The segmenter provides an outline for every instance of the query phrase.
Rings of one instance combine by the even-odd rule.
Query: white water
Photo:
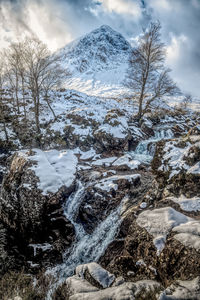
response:
[[[66,203],[65,208],[65,216],[71,221],[75,228],[76,236],[76,240],[72,246],[64,255],[64,262],[60,265],[58,265],[54,268],[47,272],[51,274],[58,280],[54,286],[52,286],[50,291],[48,292],[47,299],[51,299],[51,296],[56,287],[64,281],[67,277],[72,276],[76,267],[81,264],[90,262],[97,261],[107,248],[109,244],[113,241],[118,229],[121,222],[120,213],[123,199],[120,206],[116,209],[103,221],[99,224],[92,234],[86,233],[82,225],[76,222],[77,214],[84,195],[84,189],[83,185],[79,181],[78,187],[76,192],[69,197]]]
[[[56,284],[52,286],[47,295],[47,300],[50,300],[52,294],[56,287],[62,283],[66,278],[73,275],[76,266],[98,260],[105,251],[110,243],[113,241],[121,222],[120,213],[124,198],[118,208],[113,211],[106,219],[99,224],[92,234],[88,234],[84,229],[82,225],[76,221],[80,205],[84,197],[85,188],[80,181],[76,191],[68,198],[64,208],[64,213],[67,219],[69,219],[74,226],[76,235],[76,240],[70,249],[65,253],[63,257],[64,262],[47,272],[51,274],[56,278]],[[156,143],[161,140],[168,139],[173,137],[173,132],[169,129],[161,128],[156,131],[155,136],[147,140],[140,142],[134,152],[130,152],[133,158],[143,162],[149,163],[153,157]]]
[[[155,147],[157,142],[161,140],[169,139],[173,137],[173,133],[171,129],[159,128],[155,133],[155,135],[147,140],[141,141],[138,145],[135,151],[130,152],[134,160],[138,160],[138,161],[146,163],[150,163],[153,158],[155,151]]]

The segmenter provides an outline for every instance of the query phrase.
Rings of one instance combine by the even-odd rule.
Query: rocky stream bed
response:
[[[65,297],[57,296],[53,299],[94,299],[98,300],[161,299],[200,299],[200,142],[200,129],[198,116],[176,115],[157,117],[147,116],[140,124],[123,111],[116,108],[111,110],[105,109],[101,116],[84,109],[78,111],[74,108],[67,115],[67,122],[63,131],[63,116],[54,124],[49,123],[47,139],[43,149],[22,147],[16,150],[2,149],[0,158],[1,162],[0,233],[0,269],[2,276],[9,270],[18,270],[22,268],[34,277],[42,270],[54,277],[54,282],[48,289],[46,298],[51,300],[56,290],[61,286]],[[54,147],[59,133],[59,143]]]

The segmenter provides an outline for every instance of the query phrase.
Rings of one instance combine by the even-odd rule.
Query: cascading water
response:
[[[104,220],[97,227],[92,234],[86,233],[82,225],[76,222],[76,218],[78,211],[80,205],[83,198],[85,189],[83,185],[79,181],[78,187],[76,192],[69,197],[65,205],[65,216],[71,221],[75,228],[76,236],[76,240],[72,247],[64,254],[64,261],[63,263],[48,271],[48,273],[53,274],[58,280],[56,284],[52,286],[47,295],[46,299],[50,300],[53,292],[57,286],[63,282],[67,277],[72,276],[76,267],[81,264],[90,262],[97,261],[104,252],[108,246],[113,240],[116,234],[118,229],[121,222],[120,213],[122,205],[125,199],[122,200],[120,205]]]
[[[57,280],[56,284],[52,286],[47,295],[46,299],[50,300],[52,294],[56,287],[64,281],[67,277],[72,276],[76,267],[81,264],[97,261],[107,248],[114,238],[121,222],[120,214],[122,205],[125,199],[122,200],[120,205],[104,220],[97,227],[92,234],[88,234],[84,229],[82,225],[76,221],[80,205],[84,197],[85,186],[79,181],[76,192],[71,195],[67,200],[64,209],[64,213],[67,219],[69,219],[74,226],[76,234],[76,240],[70,249],[67,250],[63,257],[64,262],[63,263],[48,271],[48,273],[53,274]],[[168,139],[173,137],[173,132],[169,129],[161,128],[156,130],[154,137],[139,143],[135,151],[131,153],[134,159],[148,163],[152,160],[154,153],[156,142],[157,142],[163,139]]]
[[[147,140],[141,141],[138,145],[135,151],[134,151],[130,153],[132,156],[134,160],[138,160],[138,161],[146,163],[150,163],[153,158],[153,156],[155,152],[155,147],[157,142],[161,140],[169,139],[173,137],[173,133],[171,129],[161,128],[157,128],[156,132],[155,130],[155,135]]]

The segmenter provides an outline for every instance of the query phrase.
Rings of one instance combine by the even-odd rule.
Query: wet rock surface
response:
[[[73,226],[64,216],[62,206],[66,198],[75,188],[73,181],[69,187],[63,184],[56,192],[44,193],[38,186],[39,179],[32,166],[37,163],[31,158],[35,151],[31,152],[17,152],[10,160],[10,168],[2,183],[0,206],[0,218],[4,227],[8,229],[12,237],[21,256],[35,263],[44,264],[49,261],[62,260],[61,252],[73,242],[75,233]],[[39,251],[33,250],[37,243]],[[46,243],[51,246],[45,247]],[[33,247],[29,246],[33,243]]]
[[[89,233],[94,230],[98,223],[105,219],[120,203],[123,198],[129,195],[132,191],[136,192],[136,190],[138,191],[141,184],[141,174],[124,174],[122,175],[115,175],[107,177],[100,179],[87,187],[85,191],[85,196],[80,206],[78,218],[84,225],[85,230]]]
[[[172,288],[163,293],[161,299],[191,299],[198,299],[198,292],[199,286],[197,278],[199,274],[200,258],[200,234],[199,179],[200,171],[198,167],[199,157],[199,136],[190,136],[171,140],[158,142],[156,152],[152,163],[152,167],[155,178],[147,193],[143,195],[143,202],[139,205],[129,207],[125,214],[118,234],[99,261],[103,267],[118,276],[122,275],[126,281],[130,280],[151,279],[159,281],[165,287],[173,284],[175,280],[185,280],[181,292],[177,282]],[[190,281],[194,280],[197,284],[194,290]],[[186,283],[188,290],[184,287]]]
[[[58,150],[37,150],[17,152],[9,159],[9,167],[1,170],[2,182],[0,208],[0,229],[2,273],[11,268],[20,268],[23,263],[29,272],[36,273],[43,267],[51,267],[52,273],[62,280],[68,277],[66,284],[67,288],[66,299],[138,299],[160,299],[179,299],[176,290],[175,280],[182,280],[187,289],[187,282],[193,282],[191,294],[195,300],[195,292],[199,287],[198,279],[200,262],[200,192],[199,167],[200,154],[198,125],[195,119],[179,116],[147,116],[140,123],[117,105],[111,109],[105,101],[102,115],[97,116],[97,111],[90,101],[91,108],[86,107],[81,95],[72,92],[66,100],[73,98],[75,104],[63,115],[58,117],[58,124],[48,124],[49,134],[44,144],[51,148],[54,142]],[[42,177],[41,173],[48,165],[49,171]],[[45,176],[49,181],[44,184],[43,180]],[[183,294],[187,296],[183,286]],[[67,163],[63,160],[68,156]],[[33,159],[34,154],[38,160]]]
[[[96,264],[93,267],[93,273],[91,274],[89,279],[87,275],[81,274],[76,271],[76,275],[67,279],[66,282],[66,286],[68,290],[68,295],[69,299],[94,299],[101,300],[105,299],[118,300],[125,299],[129,300],[134,299],[140,299],[141,296],[145,296],[148,297],[148,293],[153,293],[157,291],[162,289],[161,285],[155,281],[147,280],[135,282],[124,282],[123,278],[115,278],[115,276],[109,273],[105,270]],[[104,281],[108,276],[108,280],[109,284],[103,288],[99,286],[97,288],[95,285],[95,279],[99,274],[103,274],[102,280]],[[87,268],[90,269],[91,264],[88,264]],[[82,266],[78,267],[78,271],[79,270]],[[109,279],[112,278],[112,280]]]

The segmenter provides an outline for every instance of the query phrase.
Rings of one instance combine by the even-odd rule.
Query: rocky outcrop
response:
[[[187,197],[191,197],[200,195],[199,193],[200,189],[200,167],[199,163],[200,157],[199,143],[200,139],[199,136],[190,137],[183,139],[176,139],[166,142],[163,141],[158,143],[155,155],[152,164],[152,169],[155,174],[160,187],[163,189],[163,194],[166,196],[175,195],[177,196],[184,195]]]
[[[83,225],[86,231],[90,233],[95,229],[98,223],[105,219],[112,210],[113,210],[119,205],[123,198],[129,194],[131,190],[137,190],[140,186],[141,183],[140,178],[141,178],[140,174],[124,174],[122,175],[115,175],[96,180],[89,184],[85,191],[85,195],[80,207],[79,210],[78,218]],[[102,173],[99,173],[101,177]]]
[[[160,282],[166,287],[174,283],[174,280],[180,280],[185,281],[184,285],[188,287],[190,282],[193,282],[199,274],[200,256],[200,224],[199,220],[200,214],[199,185],[200,168],[199,167],[199,136],[190,136],[188,137],[159,142],[157,145],[157,150],[152,165],[153,171],[156,176],[150,188],[136,206],[130,205],[124,215],[120,230],[116,238],[109,246],[105,253],[99,261],[104,267],[117,276],[122,276],[128,281],[147,279],[156,280]],[[179,297],[174,285],[171,289],[167,289],[161,299],[179,299]],[[191,289],[192,299],[196,299],[195,289],[199,289],[199,282],[194,290]],[[182,294],[187,295],[185,287]],[[188,299],[186,296],[181,298],[180,299]]]
[[[129,149],[129,145],[133,142],[134,138],[131,134],[128,128],[127,121],[125,117],[124,112],[120,110],[109,110],[105,116],[99,116],[102,118],[96,118],[93,112],[84,113],[80,114],[80,112],[74,111],[67,115],[67,118],[70,119],[70,123],[64,128],[66,139],[67,147],[73,149],[71,148],[79,147],[85,151],[89,150],[92,146],[99,152],[113,151],[114,150],[120,153]]]
[[[110,299],[111,300],[120,300],[125,299],[129,300],[134,299],[150,299],[149,296],[154,294],[158,291],[162,289],[161,285],[155,281],[147,280],[135,282],[125,282],[123,278],[117,278],[112,274],[108,272],[95,263],[91,263],[83,266],[79,266],[76,270],[76,275],[67,279],[66,282],[66,289],[68,292],[67,296],[69,300],[78,300],[82,299],[93,300],[93,299],[98,300]],[[83,269],[89,270],[89,275],[82,272],[80,274],[80,268]]]
[[[0,219],[13,235],[15,238],[15,242],[19,249],[21,254],[28,256],[29,260],[40,263],[45,263],[44,256],[48,260],[52,254],[53,259],[61,259],[62,250],[71,244],[74,238],[74,230],[72,225],[64,216],[62,206],[63,203],[73,190],[74,186],[76,167],[76,158],[70,153],[61,153],[57,151],[50,151],[46,153],[40,150],[36,149],[32,152],[27,151],[17,152],[11,159],[9,171],[4,178],[2,185],[0,205]],[[62,155],[63,163],[69,164],[64,170],[64,166],[60,166],[60,160],[57,160],[60,154]],[[65,171],[65,176],[60,180],[61,173]],[[45,247],[46,243],[51,246]],[[29,244],[33,245],[32,248]]]
[[[113,241],[100,261],[101,265],[117,276],[122,276],[129,281],[147,279],[157,280],[166,286],[174,282],[175,279],[187,280],[192,279],[199,274],[200,257],[199,234],[200,223],[185,216],[170,208],[168,212],[166,208],[151,210],[145,210],[136,217],[136,213],[139,213],[138,209],[134,211],[125,218],[123,222],[119,233],[115,241]],[[172,214],[176,215],[173,220]],[[169,216],[165,215],[166,211]],[[187,221],[189,223],[183,223]]]
[[[200,277],[196,277],[195,279],[188,281],[183,281],[179,280],[177,281],[166,289],[166,290],[161,293],[159,300],[177,300],[190,299],[199,300],[200,298]]]

